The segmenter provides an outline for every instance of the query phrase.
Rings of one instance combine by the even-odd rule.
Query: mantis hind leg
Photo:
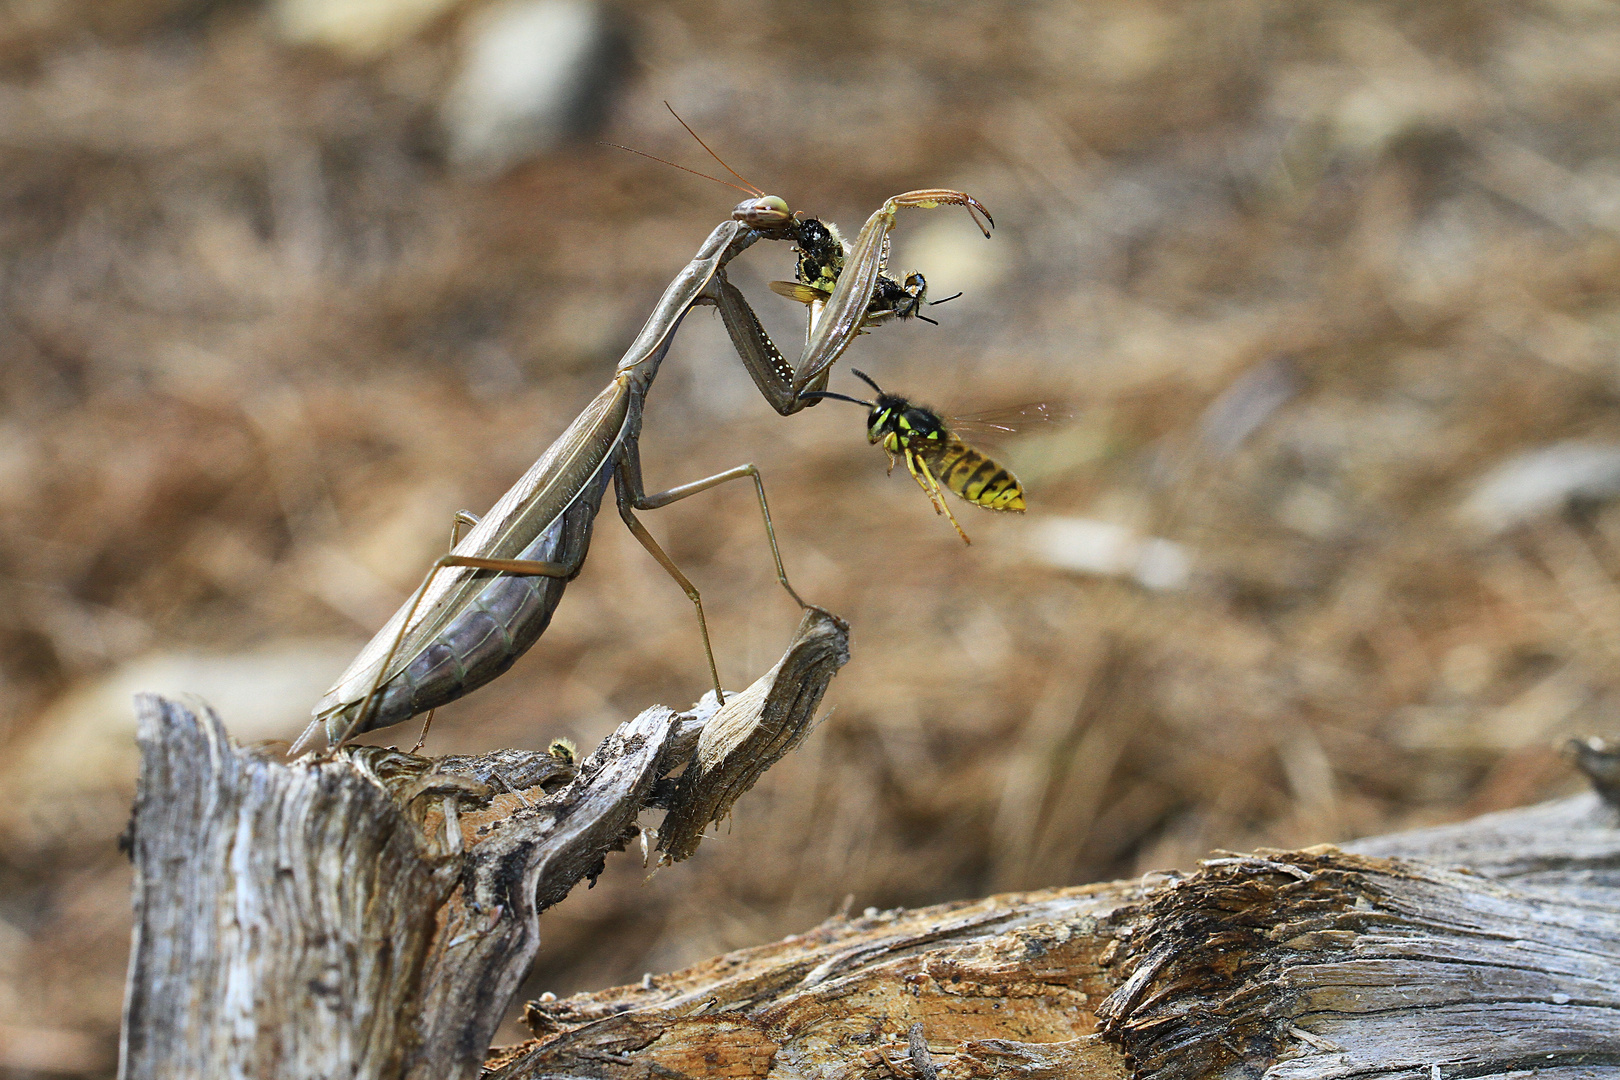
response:
[[[459,510],[453,518],[450,541],[451,550],[460,542],[462,529],[474,527],[480,522],[479,516],[467,510]],[[414,755],[418,753],[424,745],[437,711],[434,707],[427,711],[419,736],[409,752]]]

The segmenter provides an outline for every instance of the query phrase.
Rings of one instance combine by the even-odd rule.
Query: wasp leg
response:
[[[933,502],[937,513],[943,513],[949,520],[965,544],[971,544],[971,540],[963,530],[948,505],[937,481],[924,460],[913,452],[907,451],[907,462],[919,484],[923,486]]]
[[[908,449],[902,453],[909,472],[922,490],[929,497],[937,515],[943,513],[940,501],[918,469],[919,461],[915,454]],[[893,462],[891,457],[891,472]]]
[[[931,473],[927,473],[926,466],[920,456],[908,448],[904,452],[905,460],[909,471],[919,486],[929,498],[937,515],[950,515]]]

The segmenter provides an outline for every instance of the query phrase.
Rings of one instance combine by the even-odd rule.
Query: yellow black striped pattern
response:
[[[914,448],[937,478],[940,484],[967,501],[991,510],[1021,512],[1026,509],[1022,487],[1014,475],[984,454],[952,435],[946,435],[943,443],[925,442]]]
[[[1026,508],[1023,490],[1015,475],[953,434],[931,413],[910,405],[906,410],[879,409],[875,415],[871,429],[873,442],[879,442],[892,454],[902,454],[924,464],[940,485],[975,505],[998,511],[1023,512]],[[907,461],[913,475],[920,473],[915,464]]]

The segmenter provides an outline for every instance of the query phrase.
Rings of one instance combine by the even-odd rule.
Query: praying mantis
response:
[[[405,721],[454,700],[502,674],[545,630],[567,584],[580,571],[609,479],[614,482],[616,507],[629,530],[685,592],[695,609],[712,682],[719,700],[725,701],[698,591],[641,524],[635,512],[659,508],[733,480],[752,479],[779,582],[801,608],[808,607],[789,582],[779,551],[760,472],[751,462],[650,496],[644,489],[639,444],[645,398],[683,318],[697,305],[715,305],[745,368],[768,403],[784,417],[816,403],[804,393],[824,389],[831,368],[862,329],[899,209],[963,205],[987,239],[994,222],[978,200],[963,192],[941,188],[910,191],[886,200],[860,230],[830,296],[812,319],[803,351],[793,364],[778,350],[745,297],[724,275],[730,261],[761,239],[798,241],[800,218],[783,199],[748,185],[749,196],[713,231],[665,290],[652,313],[616,367],[614,377],[484,517],[457,514],[450,553],[436,560],[414,593],[383,626],[314,708],[314,720],[292,748],[298,754],[323,733],[334,747],[363,732]],[[455,533],[466,524],[473,528],[458,540]]]

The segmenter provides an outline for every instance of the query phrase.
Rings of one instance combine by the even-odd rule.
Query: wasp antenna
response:
[[[863,380],[881,395],[884,392],[873,379],[860,370],[851,368],[851,372],[859,378]]]
[[[799,394],[798,399],[803,400],[827,398],[846,401],[870,408],[874,407],[872,403],[843,394],[829,391],[807,391]]]
[[[915,317],[920,320],[936,326],[939,325],[938,321],[916,312]]]
[[[960,291],[958,293],[951,296],[929,302],[929,306],[936,306],[959,298],[965,294]]]
[[[666,99],[664,104],[674,117],[703,148],[732,175],[746,185],[746,189],[756,197],[764,197],[766,193],[733,169],[710,148],[684,120],[678,115]]]
[[[757,192],[675,163],[624,145],[610,142],[599,142],[599,145],[617,148],[661,163],[698,176],[733,188],[758,197]]]

